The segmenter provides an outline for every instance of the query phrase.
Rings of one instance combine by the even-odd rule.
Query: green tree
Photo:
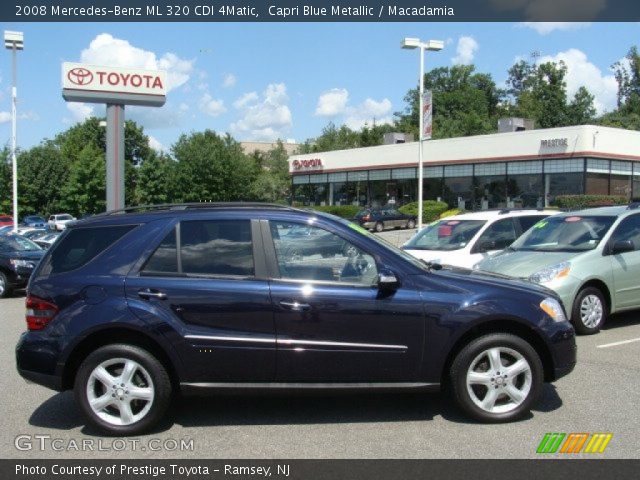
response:
[[[353,131],[345,125],[338,127],[331,122],[323,128],[321,135],[314,139],[308,140],[300,146],[300,153],[311,153],[338,150],[357,148],[361,146],[358,132]]]
[[[251,184],[251,188],[250,195],[253,200],[271,202],[283,202],[290,194],[290,184],[288,156],[282,142],[278,141],[277,147],[265,153],[257,151],[251,154],[258,169],[257,175]]]
[[[177,166],[176,162],[166,155],[152,152],[139,168],[137,174],[137,183],[135,188],[134,203],[138,205],[158,204],[171,202],[176,195],[174,188],[174,183]]]
[[[433,95],[433,138],[446,138],[490,133],[497,130],[497,122],[500,111],[500,104],[506,93],[498,88],[490,74],[476,73],[474,65],[458,65],[451,67],[439,67],[425,74],[424,81],[425,89],[431,90]],[[399,130],[418,135],[419,117],[419,89],[410,89],[404,99],[406,106],[403,112],[396,112],[397,121],[396,125]]]
[[[87,144],[79,153],[76,160],[70,165],[68,180],[62,190],[61,208],[75,215],[92,214],[104,212],[106,208],[106,164],[104,151],[91,144]]]
[[[45,215],[55,213],[59,210],[62,196],[62,190],[67,181],[70,163],[62,154],[58,146],[53,141],[43,141],[41,144],[19,154],[18,161],[19,195],[21,215],[38,213]]]
[[[6,145],[0,152],[0,213],[10,213],[12,210],[12,170],[10,162],[10,150]]]
[[[189,202],[212,201],[230,201],[250,198],[251,182],[247,180],[253,178],[257,169],[254,161],[243,153],[240,144],[228,135],[222,137],[210,130],[202,132],[195,132],[188,135],[182,135],[172,148],[173,155],[178,162],[176,176],[176,183],[178,188],[176,200]]]
[[[632,46],[625,57],[625,61],[617,62],[612,66],[616,80],[618,84],[618,95],[617,93],[618,109],[623,113],[640,112],[640,54],[636,46]]]

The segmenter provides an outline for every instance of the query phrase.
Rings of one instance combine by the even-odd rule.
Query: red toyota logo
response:
[[[68,80],[76,85],[86,85],[92,82],[93,78],[92,72],[87,69],[83,68],[74,68],[69,71],[67,75]]]

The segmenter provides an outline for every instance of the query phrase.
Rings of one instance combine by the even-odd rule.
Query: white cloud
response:
[[[244,94],[236,100],[233,104],[234,108],[239,109],[243,108],[249,104],[254,102],[258,100],[258,94],[255,92],[249,92]]]
[[[183,103],[176,105],[169,102],[161,108],[153,108],[133,106],[127,108],[125,114],[127,119],[132,120],[141,125],[147,129],[155,129],[174,128],[182,125],[185,115],[189,109],[187,105]]]
[[[393,119],[391,114],[392,110],[392,102],[386,98],[380,101],[368,98],[362,103],[355,107],[347,107],[346,111],[347,115],[344,122],[350,129],[359,130],[363,128],[365,124],[371,126],[375,123],[376,125],[393,123]]]
[[[0,124],[10,122],[12,118],[12,114],[10,112],[4,111],[0,111]]]
[[[149,143],[150,148],[151,148],[157,152],[163,152],[167,150],[162,143],[157,140],[154,136],[150,135],[148,135]]]
[[[522,22],[517,25],[519,26],[529,28],[534,30],[541,35],[546,35],[554,31],[571,31],[589,27],[592,24],[588,22]]]
[[[347,105],[349,93],[346,89],[334,88],[324,93],[319,97],[315,113],[316,116],[332,117],[344,113]]]
[[[88,48],[81,51],[81,61],[92,64],[140,68],[152,70],[167,70],[167,92],[180,86],[188,81],[193,71],[195,61],[182,59],[175,54],[168,52],[158,58],[156,53],[133,46],[126,40],[116,38],[106,32],[96,36],[91,42]]]
[[[32,111],[26,111],[26,112],[18,114],[18,119],[23,120],[29,120],[36,121],[40,119],[39,115]],[[0,124],[6,123],[10,122],[12,118],[12,114],[7,111],[0,111]]]
[[[479,44],[473,37],[469,36],[461,36],[458,40],[456,51],[457,55],[451,59],[454,64],[459,64],[466,65],[471,64],[474,58],[476,52],[479,48]]]
[[[617,93],[617,83],[613,74],[605,74],[595,65],[589,61],[586,54],[580,50],[573,48],[566,51],[557,53],[555,56],[543,56],[538,59],[539,63],[563,61],[567,67],[567,73],[566,80],[568,93],[571,98],[581,86],[586,87],[595,98],[594,105],[599,115],[616,107]]]
[[[66,106],[68,110],[71,114],[71,122],[82,122],[88,118],[95,115],[95,106],[83,103],[73,102],[67,102]]]
[[[289,99],[286,92],[286,86],[283,82],[278,84],[269,84],[260,97],[254,91],[244,95],[234,102],[234,106],[241,112],[242,116],[239,120],[230,125],[231,132],[240,138],[247,139],[270,141],[285,137],[292,125],[292,116],[288,104]]]
[[[213,117],[219,116],[227,111],[223,101],[219,99],[214,99],[208,92],[201,97],[199,104],[201,111]]]
[[[235,76],[235,75],[229,73],[229,74],[224,75],[223,82],[222,84],[223,88],[230,88],[236,85],[237,80]]]

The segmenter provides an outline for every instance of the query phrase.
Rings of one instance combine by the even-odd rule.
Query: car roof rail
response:
[[[516,208],[507,208],[493,209],[483,210],[486,211],[493,211],[498,210],[498,214],[501,215],[513,212],[524,211],[543,211],[547,208],[543,207],[520,207]]]
[[[115,215],[140,212],[178,210],[205,209],[228,208],[264,208],[290,210],[295,210],[295,208],[287,205],[273,203],[253,202],[193,202],[189,203],[173,203],[149,205],[145,205],[133,206],[109,211],[95,215],[94,217]]]

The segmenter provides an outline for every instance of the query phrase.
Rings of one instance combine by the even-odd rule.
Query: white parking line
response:
[[[607,348],[631,343],[640,342],[640,338],[636,338],[632,339],[610,343],[608,344],[598,345],[597,348]]]

